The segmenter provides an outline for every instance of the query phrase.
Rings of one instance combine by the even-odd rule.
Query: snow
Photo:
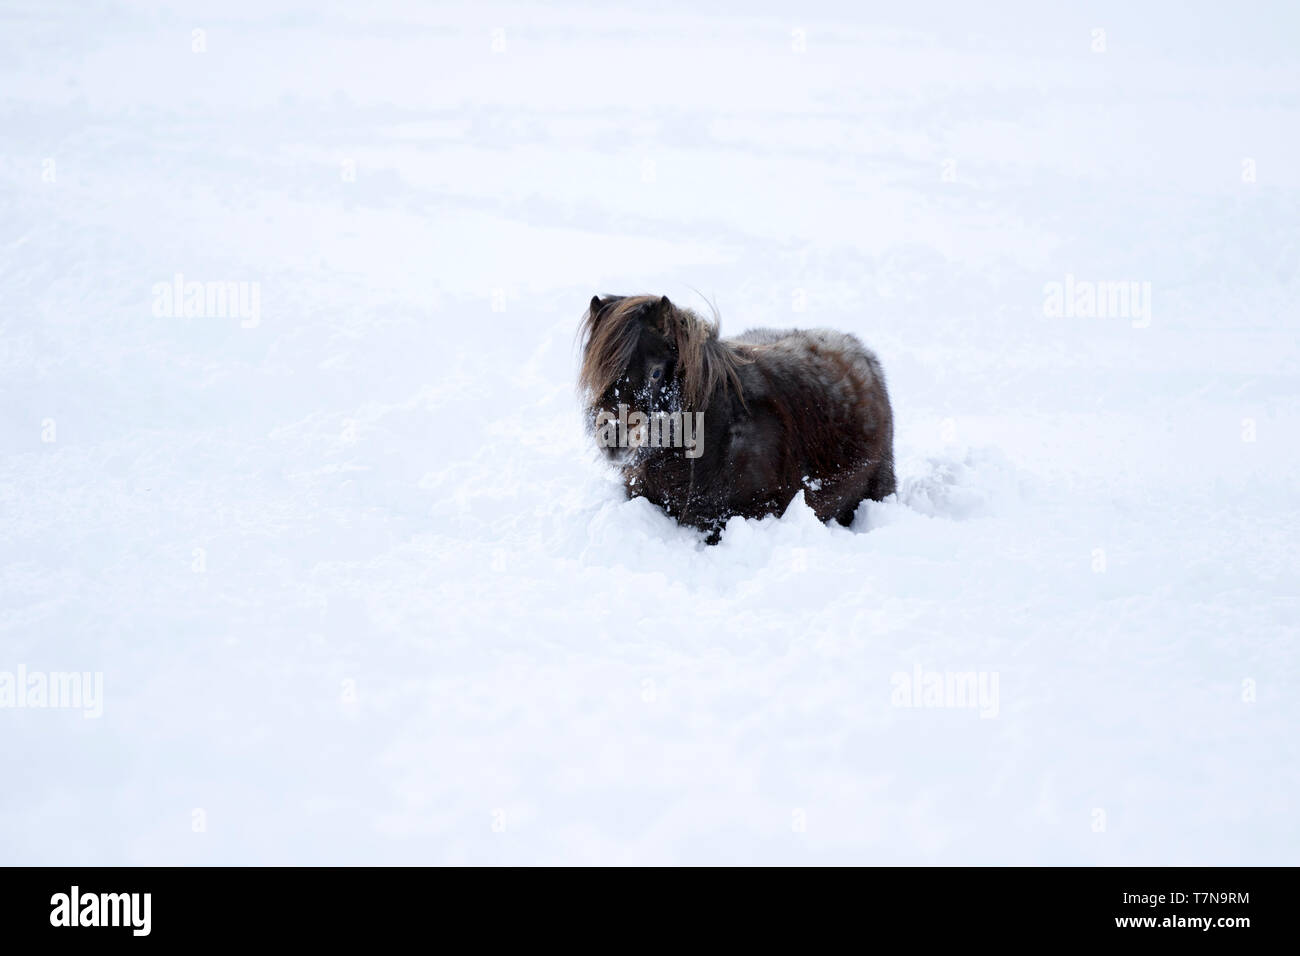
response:
[[[0,862],[33,864],[464,863],[1297,864],[1300,384],[1300,97],[1296,12],[1285,3],[1248,18],[1217,4],[1103,4],[1071,13],[1024,6],[725,4],[437,6],[280,1],[186,6],[8,4],[0,17],[0,439],[0,671],[103,673],[103,711],[1,707]],[[640,293],[721,309],[724,328],[824,326],[855,333],[882,358],[895,408],[899,495],[861,508],[853,528],[821,525],[800,500],[782,518],[732,522],[716,548],[621,491],[584,433],[574,394],[576,322],[593,293]],[[1150,317],[1047,317],[1044,287],[1067,280],[1151,283]],[[184,281],[257,283],[258,316],[155,315],[155,284]],[[996,690],[996,707],[930,706],[914,682],[971,674]]]

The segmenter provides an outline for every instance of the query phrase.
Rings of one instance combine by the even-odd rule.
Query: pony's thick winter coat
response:
[[[620,467],[629,496],[643,495],[681,522],[705,529],[716,542],[723,524],[733,515],[756,517],[781,512],[800,491],[820,518],[848,524],[863,499],[881,500],[894,491],[892,415],[884,375],[876,356],[851,334],[826,329],[754,330],[733,339],[719,339],[717,324],[672,304],[665,296],[594,297],[583,321],[583,357],[579,380],[592,426],[630,408],[649,416],[702,413],[702,441],[693,458],[681,447],[605,447],[606,455]]]

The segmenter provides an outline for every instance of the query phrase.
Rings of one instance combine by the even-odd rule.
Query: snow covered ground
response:
[[[102,717],[71,707],[0,706],[0,863],[1299,863],[1300,393],[1300,17],[1288,3],[1242,10],[1220,3],[1046,5],[726,3],[435,5],[307,0],[169,5],[5,0],[0,28],[0,674],[102,673]],[[582,433],[574,390],[576,320],[595,293],[665,292],[684,305],[714,299],[730,332],[753,326],[828,326],[854,331],[882,357],[896,409],[900,494],[863,508],[851,529],[821,526],[800,502],[780,519],[733,523],[714,549],[620,489]],[[1123,280],[1151,290],[1123,315],[1053,314],[1052,290]],[[188,317],[157,288],[181,282],[242,282],[244,312]],[[986,692],[970,706],[904,706],[917,673],[922,682],[968,674]]]

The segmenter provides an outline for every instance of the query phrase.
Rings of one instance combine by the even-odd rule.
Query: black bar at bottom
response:
[[[885,943],[899,935],[924,948],[949,940],[965,943],[1107,939],[1181,945],[1199,939],[1226,945],[1293,938],[1294,870],[1271,868],[1044,868],[737,870],[628,871],[610,874],[577,869],[542,876],[523,870],[489,873],[408,868],[54,868],[0,869],[0,929],[6,942],[57,943],[60,936],[82,943],[158,940],[167,943],[318,941],[334,946],[416,938],[453,944],[454,935],[469,928],[474,941],[489,943],[516,936],[529,942],[683,943],[702,932],[714,938],[770,942],[777,931],[810,941],[848,931],[854,941]]]

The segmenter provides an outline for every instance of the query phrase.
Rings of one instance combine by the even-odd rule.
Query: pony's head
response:
[[[741,393],[737,368],[743,361],[718,339],[718,325],[673,304],[666,296],[593,296],[582,323],[582,358],[578,380],[592,426],[602,413],[620,415],[620,407],[647,415],[682,412],[704,412],[717,393],[734,388],[738,398]],[[603,446],[608,458],[622,460],[625,450]]]

